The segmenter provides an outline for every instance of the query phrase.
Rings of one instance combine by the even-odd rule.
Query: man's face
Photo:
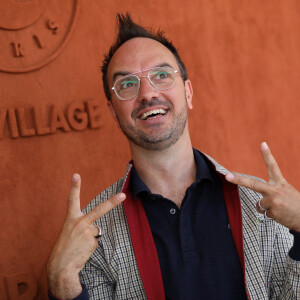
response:
[[[187,124],[188,114],[188,108],[192,108],[192,89],[190,81],[183,82],[179,73],[177,73],[174,86],[170,89],[162,91],[156,89],[152,86],[147,78],[141,78],[141,85],[138,95],[132,99],[128,100],[120,100],[112,90],[112,101],[108,102],[108,106],[114,118],[123,132],[129,140],[129,142],[149,150],[161,150],[169,147],[178,141],[183,134],[188,134]],[[129,74],[138,72],[155,67],[164,65],[168,65],[174,69],[179,71],[179,67],[173,54],[164,46],[160,43],[151,39],[145,38],[135,38],[128,41],[121,46],[113,56],[108,69],[108,78],[109,86],[111,89],[115,81],[124,75],[120,75],[116,76],[117,73],[125,74]],[[147,75],[147,71],[137,75]]]

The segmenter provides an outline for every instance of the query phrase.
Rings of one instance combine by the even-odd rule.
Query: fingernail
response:
[[[230,181],[234,179],[234,177],[233,173],[229,172],[226,174],[226,179]]]
[[[124,193],[119,193],[121,194],[118,194],[116,198],[117,198],[117,200],[121,202],[121,201],[125,200],[126,196]]]
[[[267,150],[268,148],[268,146],[266,142],[263,142],[261,145],[262,150]]]
[[[74,175],[73,173],[72,182],[76,183],[74,182],[78,182],[80,177],[79,174],[75,173]]]

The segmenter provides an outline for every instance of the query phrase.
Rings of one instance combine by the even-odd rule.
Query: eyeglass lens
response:
[[[153,87],[159,90],[165,90],[170,88],[174,85],[175,81],[175,72],[172,68],[168,67],[160,67],[152,69],[148,72],[148,78]],[[116,81],[114,85],[114,89],[118,97],[122,100],[128,100],[134,97],[138,94],[140,86],[140,78],[136,75],[129,75],[121,78]]]

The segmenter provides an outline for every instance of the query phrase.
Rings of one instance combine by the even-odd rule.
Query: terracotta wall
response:
[[[122,175],[130,155],[126,141],[115,125],[107,110],[102,87],[99,67],[103,56],[113,39],[115,31],[115,13],[129,11],[135,19],[145,25],[163,29],[179,49],[187,68],[194,87],[194,109],[190,115],[190,128],[194,145],[211,155],[230,169],[268,178],[259,150],[259,143],[266,140],[276,156],[283,172],[289,181],[299,188],[300,163],[298,157],[300,120],[298,116],[300,88],[299,80],[300,58],[300,2],[295,0],[268,0],[264,1],[218,0],[163,1],[57,0],[11,0],[1,2],[0,9],[0,207],[0,299],[45,299],[47,290],[45,270],[48,255],[64,219],[71,175],[78,171],[83,177],[82,206],[86,205],[95,195]]]

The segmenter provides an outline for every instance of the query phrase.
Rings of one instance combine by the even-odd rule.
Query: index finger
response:
[[[75,173],[74,175],[73,173],[71,188],[70,190],[68,202],[67,217],[76,217],[81,215],[80,204],[80,193],[81,179],[79,174]]]
[[[266,183],[253,178],[243,176],[229,172],[225,175],[226,180],[232,183],[245,187],[260,193],[263,194],[267,194],[270,189],[270,185]]]
[[[97,206],[91,211],[84,216],[85,219],[90,223],[96,222],[95,221],[100,218],[112,209],[118,205],[125,200],[126,196],[124,193],[120,193],[115,195],[108,200],[102,203]]]

